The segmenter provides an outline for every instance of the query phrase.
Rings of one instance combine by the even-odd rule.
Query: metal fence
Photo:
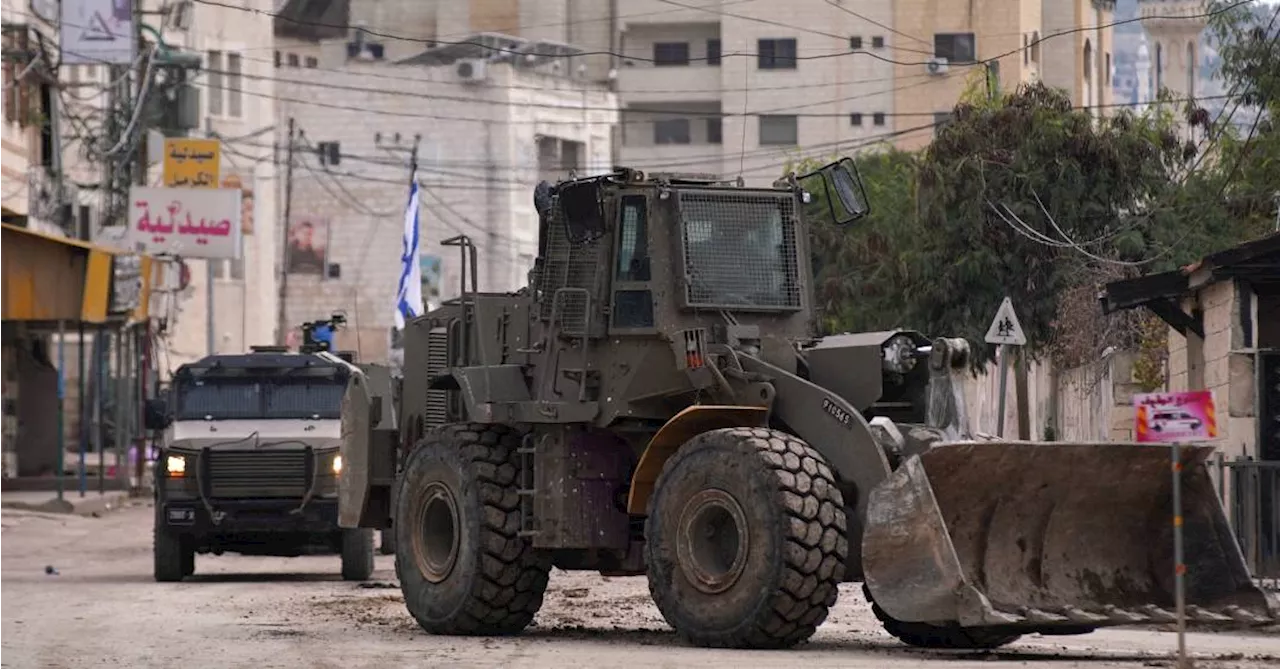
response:
[[[1251,573],[1257,579],[1280,580],[1280,461],[1260,461],[1242,457],[1227,462],[1219,456],[1217,471],[1217,484],[1231,523]]]

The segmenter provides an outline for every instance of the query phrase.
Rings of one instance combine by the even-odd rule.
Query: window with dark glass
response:
[[[720,144],[723,142],[722,133],[722,118],[706,118],[706,123],[707,143],[712,144]]]
[[[863,126],[863,113],[850,113],[850,119],[851,125],[856,126]]]
[[[863,40],[861,36],[854,36],[850,38],[850,50],[859,50],[863,48]]]
[[[691,144],[691,132],[689,118],[678,118],[654,121],[654,144]]]
[[[797,65],[797,41],[793,38],[777,38],[773,39],[759,39],[757,47],[759,69],[795,69]]]
[[[876,126],[881,126],[885,125],[886,116],[885,113],[878,112],[873,114],[873,124]]]
[[[935,57],[946,58],[950,63],[961,62],[975,62],[976,56],[974,33],[938,33],[934,37]]]
[[[707,39],[706,48],[706,64],[710,66],[717,66],[721,65],[721,39]]]
[[[616,278],[620,281],[650,281],[650,261],[648,251],[646,198],[640,194],[622,197],[622,212],[619,233],[619,249],[617,259]]]
[[[689,64],[689,44],[685,42],[658,42],[653,44],[653,58],[655,66],[683,66]]]
[[[872,45],[873,49],[879,49],[884,48],[885,44],[884,36],[874,36],[872,39]]]

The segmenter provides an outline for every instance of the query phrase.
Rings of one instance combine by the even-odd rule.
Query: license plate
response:
[[[195,517],[194,509],[188,508],[171,508],[167,510],[167,516],[170,523],[181,524],[190,524],[194,523]]]

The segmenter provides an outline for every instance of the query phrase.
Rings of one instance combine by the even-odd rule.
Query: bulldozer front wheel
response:
[[[688,441],[667,461],[657,481],[646,524],[648,577],[651,595],[666,621],[690,642],[700,646],[742,648],[788,648],[812,636],[836,600],[848,553],[843,500],[824,458],[799,438],[776,430],[757,428],[726,428],[706,432]]]
[[[408,610],[427,633],[447,635],[506,635],[518,633],[529,624],[542,604],[551,561],[534,550],[527,539],[521,536],[517,486],[519,433],[501,425],[455,424],[442,427],[427,434],[408,459],[399,481],[395,517],[396,568]]]
[[[1023,635],[1002,630],[978,628],[967,628],[956,625],[943,626],[926,623],[900,621],[889,616],[873,599],[869,589],[864,582],[863,593],[872,606],[873,613],[888,633],[908,645],[924,648],[938,649],[987,650],[998,648],[1018,640]]]

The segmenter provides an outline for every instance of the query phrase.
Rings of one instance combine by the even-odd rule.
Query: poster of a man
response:
[[[327,244],[329,228],[328,221],[315,219],[299,219],[290,223],[287,265],[287,271],[292,274],[313,274],[323,276],[325,272]]]
[[[240,176],[234,173],[224,178],[221,184],[221,188],[239,188],[242,194],[241,204],[242,208],[241,219],[242,234],[247,235],[253,234],[254,224],[254,192],[251,186],[244,184]]]

